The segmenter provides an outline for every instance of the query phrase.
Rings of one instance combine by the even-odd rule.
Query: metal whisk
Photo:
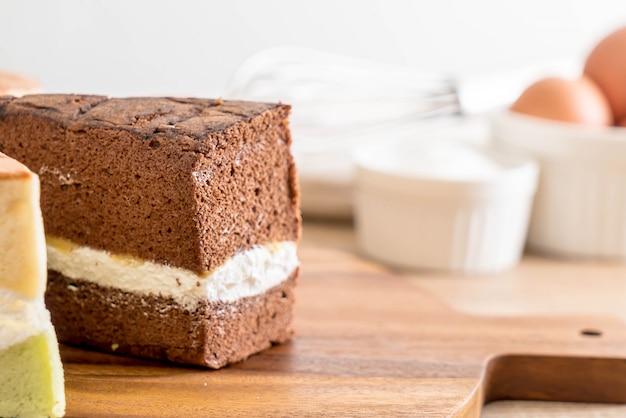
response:
[[[401,67],[318,51],[291,47],[280,47],[263,51],[247,60],[235,74],[224,97],[264,101],[281,101],[293,105],[292,127],[298,135],[298,142],[294,145],[298,152],[324,152],[328,150],[349,149],[363,137],[384,128],[414,123],[438,117],[456,115],[460,113],[456,84],[452,78],[436,74],[417,73]]]

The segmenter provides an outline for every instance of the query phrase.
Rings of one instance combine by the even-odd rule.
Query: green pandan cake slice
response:
[[[64,383],[63,372],[57,340],[49,318],[49,314],[42,303],[21,300],[15,297],[7,298],[5,291],[5,295],[0,295],[0,417],[62,417],[65,410]]]

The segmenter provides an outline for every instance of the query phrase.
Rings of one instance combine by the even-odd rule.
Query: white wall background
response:
[[[314,1],[276,0],[255,1],[149,0],[56,0],[2,0],[0,4],[0,68],[29,75],[39,79],[46,91],[97,93],[112,95],[140,95],[163,94],[220,96],[234,71],[248,56],[266,47],[281,45],[303,46],[406,65],[419,70],[440,70],[463,76],[489,73],[545,60],[563,59],[580,59],[599,37],[618,26],[626,24],[626,4],[619,0],[522,0],[513,2],[494,0],[471,1],[457,0],[318,0]]]

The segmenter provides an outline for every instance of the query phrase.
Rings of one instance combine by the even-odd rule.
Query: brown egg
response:
[[[608,101],[597,85],[585,76],[578,79],[570,80],[558,78],[546,78],[535,83],[526,89],[511,107],[512,111],[543,118],[592,125],[610,125],[614,122]]]
[[[613,112],[615,120],[623,120],[626,116],[626,27],[612,33],[598,43],[589,55],[586,61],[584,69],[584,74],[593,79],[596,83],[604,92],[609,102]]]

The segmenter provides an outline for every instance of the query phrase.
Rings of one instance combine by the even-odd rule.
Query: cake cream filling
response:
[[[49,313],[46,309],[43,300],[26,298],[15,292],[9,289],[0,289],[0,350],[3,350],[11,346],[21,342],[32,336],[47,332],[53,332]]]
[[[115,288],[140,294],[151,294],[171,297],[189,309],[201,301],[234,301],[244,297],[259,295],[287,279],[299,265],[296,243],[289,241],[277,242],[262,246],[258,246],[235,255],[222,265],[207,274],[201,275],[183,268],[173,267],[132,257],[117,255],[87,247],[74,245],[66,241],[48,237],[47,246],[48,268],[58,272],[71,279],[84,280],[103,286]],[[79,286],[71,285],[69,290],[80,291]]]

